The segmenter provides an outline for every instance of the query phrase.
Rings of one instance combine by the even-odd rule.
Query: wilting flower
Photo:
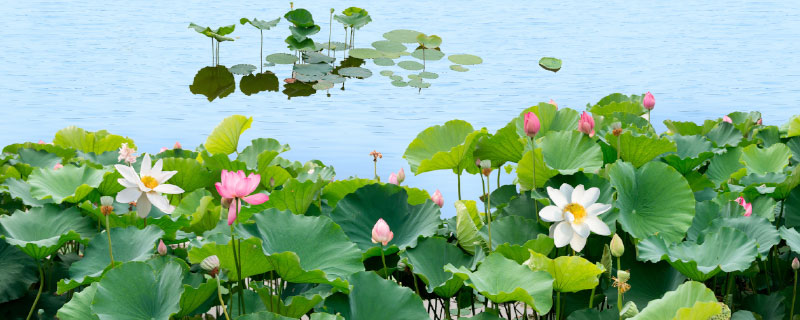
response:
[[[157,249],[158,254],[162,256],[166,255],[167,251],[167,248],[163,240],[160,240]]]
[[[127,143],[122,143],[120,148],[119,151],[118,161],[123,161],[129,164],[129,165],[136,162],[136,158],[135,154],[136,150],[132,148],[129,148]]]
[[[233,199],[233,203],[229,206],[228,219],[228,225],[232,225],[241,209],[241,204],[240,199],[252,205],[257,205],[269,200],[269,196],[262,193],[258,193],[250,195],[258,187],[261,178],[260,175],[252,173],[246,177],[244,171],[240,170],[236,172],[223,170],[221,174],[221,182],[214,183],[219,194],[224,198]]]
[[[388,179],[388,183],[392,184],[399,185],[398,181],[397,176],[395,173],[391,173]]]
[[[54,165],[53,170],[57,170],[63,168],[63,165],[60,163],[58,163]]]
[[[139,217],[144,218],[148,215],[151,209],[151,204],[166,213],[170,213],[175,209],[170,204],[166,196],[161,193],[170,194],[179,194],[185,191],[177,186],[164,183],[177,173],[177,171],[162,171],[163,164],[161,158],[151,168],[151,160],[149,155],[145,153],[139,174],[132,167],[123,165],[115,165],[115,169],[124,177],[117,181],[126,188],[116,195],[116,201],[122,203],[127,203],[136,202],[137,210]]]
[[[611,124],[612,132],[613,135],[618,137],[619,136],[620,136],[622,132],[621,123],[619,122],[615,122]]]
[[[536,114],[532,112],[528,112],[524,118],[524,131],[528,137],[533,137],[539,132],[540,128],[540,122]]]
[[[209,273],[212,277],[216,275],[218,273],[220,265],[220,261],[216,255],[206,257],[204,260],[201,261],[200,266],[202,269]]]
[[[752,215],[752,203],[747,203],[744,198],[740,196],[736,200],[737,203],[745,209],[745,213],[744,216],[748,217]]]
[[[558,104],[552,99],[550,99],[549,104],[553,105],[557,108],[558,108]]]
[[[624,245],[621,238],[616,234],[614,234],[610,245],[610,250],[612,255],[616,257],[621,257],[624,253]]]
[[[182,149],[182,145],[178,142],[176,142],[173,147],[173,149]]]
[[[610,277],[613,281],[612,286],[617,287],[620,294],[627,292],[632,287],[627,282],[630,278],[630,273],[626,271],[622,270],[618,270],[617,277]]]
[[[113,198],[109,196],[102,196],[100,199],[101,205],[100,210],[101,208],[101,213],[105,216],[106,216],[112,212],[113,212],[113,206],[114,198]]]
[[[443,201],[443,197],[440,191],[437,189],[433,195],[431,196],[431,200],[441,208],[441,206],[442,208],[444,203]]]
[[[377,162],[377,159],[382,158],[382,154],[381,153],[376,151],[377,150],[372,150],[374,151],[370,152],[370,155],[373,156],[373,161],[376,162]]]
[[[648,110],[652,110],[654,108],[655,104],[655,100],[653,95],[648,91],[643,99],[643,104],[644,108]]]
[[[730,123],[732,124],[733,122],[731,118],[729,116],[725,115],[722,117],[722,121],[725,122]]]
[[[559,189],[547,188],[548,195],[554,204],[543,208],[539,213],[543,220],[556,223],[551,226],[550,233],[557,247],[562,247],[568,244],[576,251],[581,251],[585,245],[587,237],[593,232],[602,235],[610,235],[610,228],[601,220],[597,216],[611,209],[611,205],[596,202],[600,194],[599,189],[595,187],[585,190],[582,184],[574,188],[567,184],[563,184]]]
[[[595,129],[594,131],[595,122],[592,116],[585,111],[581,115],[579,120],[578,127],[578,131],[582,132],[592,137],[595,135]]]
[[[397,174],[397,180],[398,184],[400,184],[405,180],[406,176],[402,167]]]
[[[393,240],[393,233],[387,223],[381,218],[380,218],[373,227],[372,232],[372,243],[380,243],[383,245],[387,245],[389,241]]]

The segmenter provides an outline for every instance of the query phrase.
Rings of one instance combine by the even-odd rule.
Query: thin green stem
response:
[[[415,293],[416,291],[417,296],[421,297],[418,286],[415,274],[414,273],[411,269],[412,279],[414,283]]]
[[[388,272],[387,267],[385,261],[385,257],[384,252],[383,245],[381,245],[381,257],[384,269],[384,276],[387,280],[388,278]]]
[[[36,306],[41,295],[44,284],[45,284],[43,271],[40,263],[37,260],[37,265],[39,273],[40,282],[39,283],[39,288],[37,294],[29,312],[27,316],[26,320],[29,320],[36,309]]]
[[[593,302],[595,294],[596,286],[592,288],[590,297],[589,302],[589,308],[593,308]]]
[[[561,318],[561,306],[560,291],[557,291],[556,306],[556,320],[560,320]]]
[[[332,31],[332,23],[333,9],[330,13],[329,26],[329,36],[328,49],[327,53],[330,58],[330,50]]]
[[[617,302],[618,312],[622,312],[623,298],[621,290],[621,286],[617,289],[618,293]],[[620,257],[617,257],[617,270],[620,271],[622,270],[621,265],[621,261]],[[619,318],[620,320],[622,319],[621,314]]]
[[[618,141],[617,146],[617,161],[620,160],[621,156],[621,134],[617,136]]]
[[[794,319],[794,310],[796,298],[797,285],[798,275],[798,271],[794,269],[794,277],[793,292],[791,308],[790,315],[790,319]]]
[[[462,199],[461,194],[461,174],[459,170],[459,173],[457,175],[457,181],[458,195],[458,199],[460,200]]]
[[[110,233],[110,231],[109,216],[107,215],[105,216],[106,224],[106,228],[108,239],[108,243],[110,260],[112,268],[113,268],[115,264],[113,256],[112,247],[112,243]]]
[[[224,301],[221,294],[221,286],[220,282],[219,277],[216,277],[218,290],[217,291],[218,298],[220,302],[225,316],[227,320],[230,320]]]
[[[239,285],[239,303],[240,307],[239,312],[240,315],[246,313],[243,294],[244,288],[243,284],[244,282],[241,275],[241,245],[239,242],[239,249],[237,255],[237,242],[235,236],[234,225],[232,224],[230,225],[231,233],[231,243]],[[235,214],[238,218],[238,211],[240,203],[240,199],[235,198],[230,205],[234,206]]]
[[[261,37],[261,41],[260,56],[260,60],[259,64],[261,68],[261,72],[263,73],[263,52],[263,30],[260,29]]]
[[[375,179],[379,181],[380,183],[380,179],[377,174],[377,160],[374,160],[374,175]]]
[[[487,208],[486,212],[487,220],[488,234],[488,238],[489,252],[491,252],[493,247],[492,246],[492,240],[491,219],[491,214],[490,197],[491,191],[490,182],[490,178],[489,180],[487,176],[487,194],[486,192],[487,200]]]
[[[535,141],[533,137],[530,137],[532,155],[533,165],[532,169],[533,175],[533,183],[531,188],[532,196],[536,189],[536,162],[535,145]],[[537,225],[539,223],[538,206],[538,202],[535,198],[534,201],[534,208],[537,221]]]
[[[768,290],[768,294],[771,294],[771,290],[770,285],[771,280],[767,269],[767,265],[766,260],[762,260],[762,264],[765,277],[767,292]]]

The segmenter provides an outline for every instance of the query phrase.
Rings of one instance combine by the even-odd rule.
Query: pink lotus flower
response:
[[[47,144],[42,140],[40,139],[38,142],[38,144]]]
[[[756,121],[756,125],[762,125],[763,123],[762,118],[760,118]]]
[[[553,105],[557,108],[556,109],[558,108],[558,104],[552,99],[550,99],[549,104]]]
[[[398,184],[400,184],[404,181],[406,177],[403,168],[401,168],[398,173],[397,176],[397,180]]]
[[[64,167],[63,166],[61,163],[58,163],[54,165],[53,170],[58,170]]]
[[[732,124],[733,122],[731,118],[729,116],[725,115],[722,117],[722,121],[725,122],[730,123]]]
[[[291,84],[292,83],[296,82],[296,78],[288,78],[284,79],[284,82],[287,83]]]
[[[579,120],[578,127],[578,131],[582,132],[590,136],[593,137],[595,133],[594,129],[595,123],[592,116],[585,111],[581,115]]]
[[[178,142],[176,142],[173,147],[173,149],[182,149],[182,145]]]
[[[395,173],[391,173],[388,179],[388,183],[396,185],[399,185],[397,175]]]
[[[443,201],[443,197],[440,191],[437,189],[433,195],[431,196],[431,200],[441,208],[442,208],[444,203]]]
[[[122,143],[120,148],[119,151],[118,161],[124,161],[128,163],[129,165],[136,162],[136,158],[135,154],[136,150],[132,148],[129,148],[127,143]]]
[[[648,110],[652,110],[654,108],[655,104],[655,100],[653,95],[648,91],[645,95],[644,99],[643,100],[643,104],[644,108]]]
[[[158,254],[162,256],[166,255],[167,251],[167,248],[163,240],[160,240],[157,249]]]
[[[539,132],[540,128],[540,122],[536,114],[532,112],[528,112],[524,118],[524,130],[527,136],[533,137]]]
[[[740,197],[736,199],[736,202],[745,209],[745,213],[744,216],[748,217],[752,215],[752,203],[747,203],[744,198],[740,196]]]
[[[393,233],[387,223],[381,218],[377,221],[372,230],[372,243],[380,243],[383,245],[387,245],[389,241],[393,240]]]
[[[159,152],[160,153],[162,153],[168,150],[170,150],[166,147],[162,147]]]
[[[219,194],[224,198],[233,199],[233,203],[229,206],[228,219],[228,224],[232,225],[241,209],[241,199],[252,205],[257,205],[269,200],[269,196],[262,193],[258,193],[250,195],[258,186],[260,182],[260,175],[252,173],[246,177],[244,171],[240,170],[236,172],[223,170],[221,174],[221,182],[214,183]]]

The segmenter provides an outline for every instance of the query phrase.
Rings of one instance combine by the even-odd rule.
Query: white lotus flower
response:
[[[562,247],[570,244],[573,250],[580,252],[584,247],[587,239],[591,232],[602,235],[609,235],[610,231],[608,226],[601,220],[597,216],[606,212],[612,207],[608,204],[596,203],[600,193],[599,189],[595,187],[586,190],[582,184],[574,188],[567,184],[563,184],[559,189],[548,187],[547,192],[553,204],[542,209],[539,214],[542,219],[549,222],[555,222],[550,229],[550,235],[554,240],[556,247]]]
[[[116,194],[116,201],[122,203],[136,202],[138,216],[145,219],[151,210],[151,204],[155,206],[165,213],[172,213],[174,207],[170,205],[168,199],[161,193],[170,194],[179,194],[185,191],[177,186],[164,183],[178,172],[176,171],[162,171],[162,161],[160,158],[151,168],[151,160],[149,155],[145,154],[141,166],[139,175],[132,167],[123,165],[115,165],[116,170],[124,177],[117,181],[127,188]]]

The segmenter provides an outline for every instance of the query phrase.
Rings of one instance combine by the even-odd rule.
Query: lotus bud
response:
[[[744,198],[740,196],[740,197],[735,200],[737,203],[745,209],[745,213],[744,216],[747,217],[751,216],[752,214],[752,203],[747,203]]]
[[[756,125],[760,125],[759,126],[763,124],[762,118],[760,118],[756,121]]]
[[[182,149],[182,144],[181,146],[180,142],[176,142],[173,147],[173,149]]]
[[[528,112],[524,118],[524,131],[528,137],[533,137],[539,132],[540,128],[540,122],[536,114],[532,112]]]
[[[800,269],[800,262],[796,256],[792,261],[791,266],[793,270],[797,270]]]
[[[626,271],[622,270],[618,270],[617,273],[617,277],[619,281],[619,282],[626,283],[630,278],[630,273]]]
[[[46,144],[43,140],[39,140],[38,143],[39,144]]]
[[[621,123],[619,122],[615,122],[611,124],[612,132],[613,135],[618,137],[620,136],[622,132]]]
[[[160,153],[162,153],[168,150],[170,150],[166,147],[162,147],[159,152]]]
[[[652,110],[654,108],[655,104],[655,100],[653,95],[648,91],[645,95],[644,99],[643,100],[643,104],[644,108],[648,110]]]
[[[595,122],[592,116],[585,111],[581,114],[578,125],[578,131],[582,132],[592,137],[594,136],[595,132],[594,130]]]
[[[54,165],[53,170],[58,170],[64,167],[63,166],[61,163],[58,163]]]
[[[330,11],[332,13],[334,13],[335,9],[334,11],[334,8],[331,8]]]
[[[388,183],[396,185],[399,185],[397,177],[395,173],[391,173],[388,180]]]
[[[218,273],[220,265],[220,261],[216,255],[212,255],[212,256],[207,257],[200,263],[200,267],[207,272],[213,277],[214,276]]]
[[[158,254],[162,256],[166,255],[167,251],[167,248],[163,240],[160,240],[157,249]]]
[[[489,160],[481,160],[479,163],[479,167],[483,169],[491,169],[491,161]]]
[[[476,167],[481,168],[481,159],[479,158],[475,158],[475,163]]]
[[[725,115],[722,117],[722,121],[725,122],[730,123],[732,124],[733,122],[731,118],[729,116]]]
[[[621,257],[623,255],[624,251],[624,245],[622,239],[616,234],[614,234],[611,241],[610,245],[610,249],[613,256],[617,257]]]
[[[380,243],[383,245],[387,245],[389,241],[391,241],[393,237],[393,233],[390,229],[387,223],[381,218],[377,221],[372,230],[372,243]]]
[[[400,184],[404,181],[406,177],[403,168],[401,168],[398,173],[397,176],[397,180],[398,184]]]
[[[550,104],[556,107],[556,109],[558,108],[558,104],[552,99],[550,99],[549,104]]]
[[[620,316],[622,319],[626,319],[631,318],[639,314],[638,308],[634,302],[632,301],[628,301],[620,312]]]
[[[113,208],[114,198],[110,196],[102,196],[100,199],[101,205],[100,210],[101,208],[101,213],[105,216],[106,216],[112,212],[113,212]]]
[[[431,200],[441,208],[442,208],[444,203],[443,201],[443,197],[440,191],[437,189],[433,195],[431,196]]]

